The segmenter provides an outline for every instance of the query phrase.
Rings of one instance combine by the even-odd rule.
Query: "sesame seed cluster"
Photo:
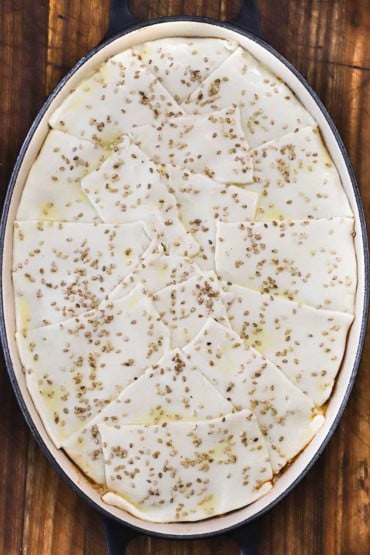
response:
[[[310,441],[325,421],[325,412],[345,350],[347,334],[353,320],[357,270],[354,246],[354,218],[336,169],[321,138],[316,122],[286,85],[237,43],[214,38],[168,38],[136,46],[109,59],[77,85],[50,117],[50,131],[28,175],[14,225],[13,277],[18,349],[30,395],[52,441],[101,489],[103,502],[126,510],[142,519],[157,522],[194,521],[229,512],[253,502],[270,491],[278,474]]]

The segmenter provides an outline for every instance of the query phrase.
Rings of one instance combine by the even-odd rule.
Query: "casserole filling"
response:
[[[50,117],[50,130],[26,180],[14,227],[13,278],[18,348],[29,392],[52,441],[101,489],[103,501],[154,522],[194,521],[226,513],[254,502],[270,490],[282,469],[306,447],[325,421],[324,405],[330,398],[345,350],[348,331],[353,321],[357,274],[353,215],[336,168],[323,143],[317,124],[289,88],[275,75],[236,43],[219,39],[171,38],[138,45],[107,60],[72,91]]]

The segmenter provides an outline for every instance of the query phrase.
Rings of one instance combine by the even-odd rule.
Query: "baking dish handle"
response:
[[[260,527],[260,520],[258,519],[250,523],[240,526],[234,530],[227,535],[234,540],[239,546],[240,550],[240,555],[258,555],[259,551]]]
[[[242,0],[241,9],[238,16],[234,19],[231,22],[243,30],[248,32],[260,38],[264,38],[261,30],[259,13],[258,9],[257,0]]]
[[[135,530],[113,520],[108,518],[104,518],[104,521],[106,536],[108,551],[108,555],[125,555],[129,542],[140,534]],[[258,555],[259,533],[259,520],[237,528],[228,534],[226,535],[233,539],[239,545],[240,551],[240,555]]]
[[[130,27],[139,22],[138,18],[135,17],[131,12],[129,6],[129,0],[111,0],[110,9],[108,29],[105,35],[104,40],[108,39]]]
[[[125,30],[139,21],[131,12],[129,6],[129,0],[111,0],[109,21],[109,25],[104,40],[108,39],[113,36]],[[257,0],[242,0],[241,8],[238,16],[230,22],[232,23],[241,29],[250,33],[258,37],[263,38],[260,25],[260,21],[257,3]]]
[[[103,520],[105,529],[108,552],[109,555],[126,555],[126,550],[130,541],[139,535],[135,530],[113,520],[106,517]]]

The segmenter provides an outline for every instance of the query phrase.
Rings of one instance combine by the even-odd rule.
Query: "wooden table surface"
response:
[[[266,40],[288,58],[308,80],[329,109],[349,151],[361,189],[366,212],[370,216],[369,154],[370,134],[370,60],[368,39],[370,35],[370,0],[259,0],[261,23]],[[366,555],[370,553],[369,501],[370,407],[370,344],[368,340],[359,374],[347,409],[338,429],[325,452],[310,473],[282,503],[261,519],[260,555]],[[109,0],[0,0],[0,182],[2,199],[19,148],[27,130],[46,96],[65,73],[82,55],[101,40],[107,25]],[[99,516],[68,488],[45,459],[31,436],[18,407],[1,359],[0,383],[0,554],[57,555],[98,555],[106,553],[104,535]],[[226,18],[238,12],[239,2],[223,0],[137,0],[132,3],[134,13],[144,18],[170,14],[187,14]],[[128,550],[130,555],[180,555],[238,554],[238,549],[230,538],[188,542],[172,542],[141,537],[134,539]]]

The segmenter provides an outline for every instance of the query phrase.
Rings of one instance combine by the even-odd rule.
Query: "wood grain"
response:
[[[370,114],[369,107],[370,57],[366,42],[370,34],[370,2],[366,0],[259,0],[262,26],[266,39],[303,73],[329,109],[349,151],[360,185],[366,213],[370,217],[370,158],[367,151],[370,140]],[[370,344],[368,340],[357,381],[349,405],[337,431],[324,454],[306,478],[284,501],[261,520],[259,554],[266,555],[368,555],[370,548],[369,514],[370,510],[368,466],[370,453],[369,407],[370,403]],[[18,150],[28,128],[46,96],[65,73],[85,52],[99,42],[107,26],[109,1],[101,0],[1,0],[0,5],[0,178],[2,198]],[[6,555],[24,554],[35,555],[99,555],[107,552],[100,518],[64,484],[40,452],[30,435],[18,408],[2,362],[0,374],[0,405],[2,409],[0,423],[0,553]],[[203,15],[225,19],[237,14],[239,2],[223,0],[137,0],[132,3],[135,14],[142,18],[173,14]],[[219,538],[192,542],[175,542],[139,537],[129,547],[129,555],[235,555],[240,551],[232,540]]]

